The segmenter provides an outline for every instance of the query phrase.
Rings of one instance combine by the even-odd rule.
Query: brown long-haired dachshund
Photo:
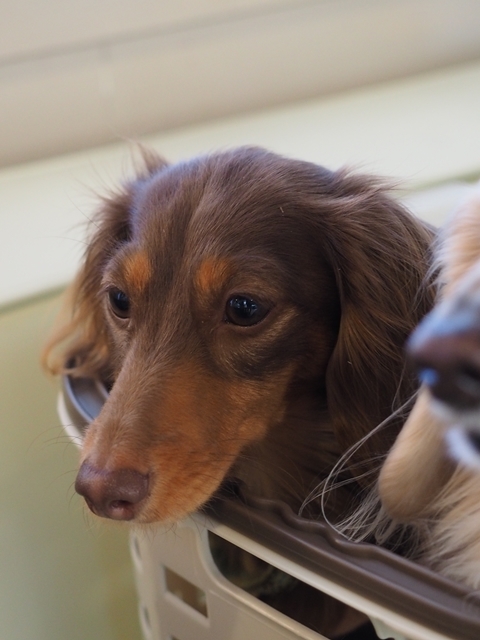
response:
[[[117,193],[102,201],[82,268],[72,290],[72,317],[54,336],[46,352],[52,370],[78,376],[98,376],[110,386],[110,394],[100,414],[87,430],[76,488],[96,515],[139,523],[174,522],[202,506],[228,478],[240,479],[246,492],[283,500],[297,511],[314,485],[328,474],[341,454],[384,420],[414,392],[414,376],[404,372],[403,346],[407,336],[433,303],[433,292],[426,279],[433,231],[403,209],[376,179],[343,171],[333,172],[310,163],[285,158],[258,148],[241,148],[170,165],[151,154],[145,154],[145,169]],[[378,457],[388,451],[405,416],[398,415],[351,458],[346,474],[361,478],[360,484],[346,484],[329,504],[333,512],[343,513],[355,500],[359,486],[374,481]],[[313,502],[310,513],[319,513]]]
[[[254,493],[285,500],[296,509],[316,480],[331,468],[341,452],[367,434],[411,394],[415,383],[404,371],[403,348],[406,337],[432,304],[433,293],[424,280],[430,261],[432,231],[394,202],[375,179],[328,170],[306,162],[287,159],[257,148],[242,148],[170,166],[153,155],[146,155],[146,170],[117,194],[103,200],[81,271],[73,287],[72,319],[53,338],[47,350],[54,372],[99,377],[113,386],[100,416],[88,427],[76,486],[96,515],[137,522],[176,521],[206,502],[227,476],[239,477]],[[399,425],[394,420],[390,428],[368,442],[361,456],[367,463],[390,447]]]

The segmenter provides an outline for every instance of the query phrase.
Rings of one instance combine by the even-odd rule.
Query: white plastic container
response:
[[[139,597],[139,613],[145,640],[318,640],[324,637],[274,609],[229,581],[218,569],[213,559],[209,540],[212,534],[220,537],[290,575],[366,614],[372,622],[379,638],[401,640],[478,640],[480,636],[480,602],[463,587],[381,548],[366,544],[353,544],[340,537],[325,523],[308,521],[297,517],[284,504],[263,500],[253,500],[247,505],[239,499],[218,497],[205,512],[194,515],[170,529],[131,534],[131,549]],[[59,414],[67,432],[78,442],[83,429],[99,412],[106,396],[105,390],[94,380],[65,378],[63,391],[59,400]]]

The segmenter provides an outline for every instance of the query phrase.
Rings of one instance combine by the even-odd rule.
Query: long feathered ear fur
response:
[[[153,152],[138,145],[141,158],[140,164],[136,167],[137,175],[135,181],[128,183],[119,191],[101,199],[101,206],[91,222],[93,233],[86,250],[81,269],[71,286],[67,290],[63,307],[51,336],[45,345],[42,355],[42,363],[45,369],[55,375],[66,373],[77,376],[87,376],[98,377],[108,382],[111,376],[111,351],[109,335],[103,314],[103,301],[100,296],[103,268],[119,245],[128,240],[130,235],[131,215],[131,202],[134,185],[166,166],[166,162]]]
[[[333,201],[323,204],[336,214],[330,218],[336,228],[324,231],[330,263],[334,271],[340,296],[341,318],[337,343],[328,366],[326,381],[328,405],[335,433],[342,450],[346,451],[365,438],[361,448],[347,461],[352,473],[362,482],[368,486],[375,479],[368,477],[370,471],[378,471],[380,454],[385,454],[392,444],[405,418],[405,412],[392,417],[384,428],[366,438],[373,428],[383,422],[411,398],[416,387],[415,376],[405,370],[404,344],[411,331],[430,308],[434,300],[434,287],[429,276],[432,260],[431,252],[434,230],[411,215],[390,197],[381,183],[372,178],[337,172],[332,187]]]

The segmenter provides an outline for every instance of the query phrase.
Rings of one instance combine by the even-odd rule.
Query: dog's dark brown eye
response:
[[[233,296],[227,301],[226,310],[226,320],[230,323],[241,326],[251,326],[260,322],[267,315],[269,308],[261,303],[247,296]]]
[[[110,304],[112,310],[115,315],[120,318],[128,318],[130,314],[130,301],[128,296],[122,291],[116,288],[111,288],[108,293]]]

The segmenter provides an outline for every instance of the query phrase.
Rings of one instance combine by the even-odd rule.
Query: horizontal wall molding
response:
[[[33,12],[25,23],[20,22],[21,10],[26,14],[27,0],[11,0],[14,20],[2,22],[0,29],[0,165],[9,165],[123,139],[137,137],[189,124],[287,103],[412,74],[480,57],[480,3],[476,0],[346,0],[307,2],[288,0],[171,0],[160,3],[156,0],[81,0],[75,13],[75,3],[60,3],[55,15],[56,0],[43,0],[27,4]],[[45,36],[42,31],[44,21],[51,24]],[[42,21],[39,7],[45,9]],[[117,16],[109,22],[108,14]]]
[[[409,78],[248,115],[231,117],[208,124],[187,127],[146,138],[142,141],[171,161],[241,144],[259,145],[285,155],[315,162],[331,169],[346,165],[367,172],[389,176],[410,195],[409,203],[417,213],[435,225],[441,224],[459,196],[457,184],[480,175],[480,61]],[[98,206],[98,195],[107,194],[133,176],[132,145],[118,143],[55,158],[2,169],[0,173],[0,272],[5,276],[0,281],[0,308],[10,305],[62,286],[72,279],[84,251],[89,222]]]

